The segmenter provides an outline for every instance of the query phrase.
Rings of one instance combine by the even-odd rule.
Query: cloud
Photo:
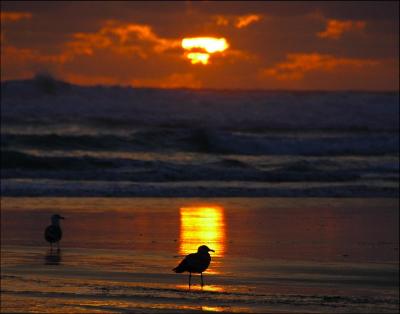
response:
[[[8,11],[10,12],[1,12],[1,22],[14,22],[19,21],[23,19],[30,19],[32,18],[32,14],[28,12],[12,12]]]
[[[378,65],[380,62],[376,60],[368,59],[344,58],[338,58],[334,56],[326,54],[312,53],[308,54],[304,53],[293,53],[287,55],[287,61],[282,63],[277,64],[273,67],[262,70],[264,75],[274,77],[279,80],[299,80],[303,78],[306,73],[316,71],[329,72],[334,70],[339,67],[356,68],[360,68],[374,66]]]
[[[244,28],[248,26],[253,23],[260,21],[262,17],[262,15],[258,14],[250,14],[241,16],[235,15],[229,15],[225,16],[223,15],[219,15],[213,16],[213,20],[217,26],[225,26],[232,25],[236,28]]]
[[[361,21],[341,20],[329,19],[326,26],[326,30],[322,32],[318,32],[317,35],[318,37],[323,38],[337,39],[341,38],[344,32],[355,31],[359,31],[364,29],[366,25],[366,21]]]
[[[51,54],[46,53],[37,49],[18,48],[4,43],[4,34],[2,34],[2,57],[9,62],[13,62],[16,60],[23,60],[24,65],[29,62],[37,63],[63,64],[74,59],[79,56],[92,56],[97,52],[105,49],[112,53],[121,55],[132,56],[138,56],[142,59],[147,59],[150,55],[159,54],[171,49],[179,48],[181,43],[180,40],[162,38],[156,35],[148,25],[125,23],[120,23],[113,21],[109,21],[96,32],[76,33],[72,34],[72,39],[64,43],[60,52]]]
[[[229,25],[229,20],[228,18],[221,15],[218,15],[214,17],[215,23],[219,26],[225,26]]]
[[[258,21],[261,19],[261,15],[254,14],[250,14],[248,15],[240,16],[237,18],[235,26],[238,28],[243,28],[249,26],[249,25]]]
[[[144,59],[151,53],[161,53],[167,50],[174,49],[180,47],[180,40],[174,39],[162,38],[155,34],[150,26],[142,24],[126,23],[122,23],[115,21],[108,21],[100,30],[94,33],[75,33],[73,36],[74,39],[66,44],[68,53],[72,55],[76,54],[93,55],[94,51],[98,49],[110,49],[117,53],[128,53],[135,54]]]

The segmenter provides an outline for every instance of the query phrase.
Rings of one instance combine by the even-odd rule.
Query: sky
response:
[[[120,1],[97,2],[93,1],[1,1],[1,80],[27,79],[37,74],[49,74],[59,79],[73,83],[88,85],[128,85],[136,87],[236,89],[332,90],[399,90],[399,1],[371,1],[292,1],[161,1]]]

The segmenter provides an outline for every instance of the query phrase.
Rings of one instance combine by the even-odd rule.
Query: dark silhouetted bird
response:
[[[209,251],[216,252],[205,245],[201,245],[198,249],[197,253],[193,253],[186,256],[181,262],[178,266],[173,269],[176,273],[182,273],[186,271],[189,272],[189,290],[191,285],[191,273],[201,273],[201,286],[203,287],[204,283],[203,282],[203,278],[202,273],[207,269],[209,265],[211,260],[211,255],[210,257]]]
[[[51,250],[52,248],[52,244],[57,242],[57,246],[59,250],[59,241],[61,240],[62,236],[62,230],[60,226],[60,219],[65,219],[65,218],[57,214],[54,215],[52,215],[51,220],[51,225],[48,226],[45,230],[44,236],[47,242],[48,241],[51,245]]]

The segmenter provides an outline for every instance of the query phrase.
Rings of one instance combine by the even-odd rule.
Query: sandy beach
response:
[[[2,312],[71,313],[194,313],[202,311],[264,313],[397,313],[399,309],[398,278],[398,201],[394,199],[240,198],[216,199],[166,198],[5,198],[1,202],[2,213],[1,220],[1,290]],[[194,275],[192,290],[187,289],[188,274],[176,274],[171,271],[187,253],[194,252],[199,244],[206,244],[215,250],[210,267],[204,275],[206,285],[201,290],[199,277]],[[66,217],[62,224],[64,235],[59,252],[50,250],[43,238],[43,231],[54,210]]]

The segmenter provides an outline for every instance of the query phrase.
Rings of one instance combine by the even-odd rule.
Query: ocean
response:
[[[319,92],[241,91],[136,89],[128,87],[83,87],[56,81],[37,80],[2,82],[1,120],[2,178],[1,192],[3,196],[121,196],[230,197],[259,196],[292,197],[399,197],[399,94],[394,92]]]

